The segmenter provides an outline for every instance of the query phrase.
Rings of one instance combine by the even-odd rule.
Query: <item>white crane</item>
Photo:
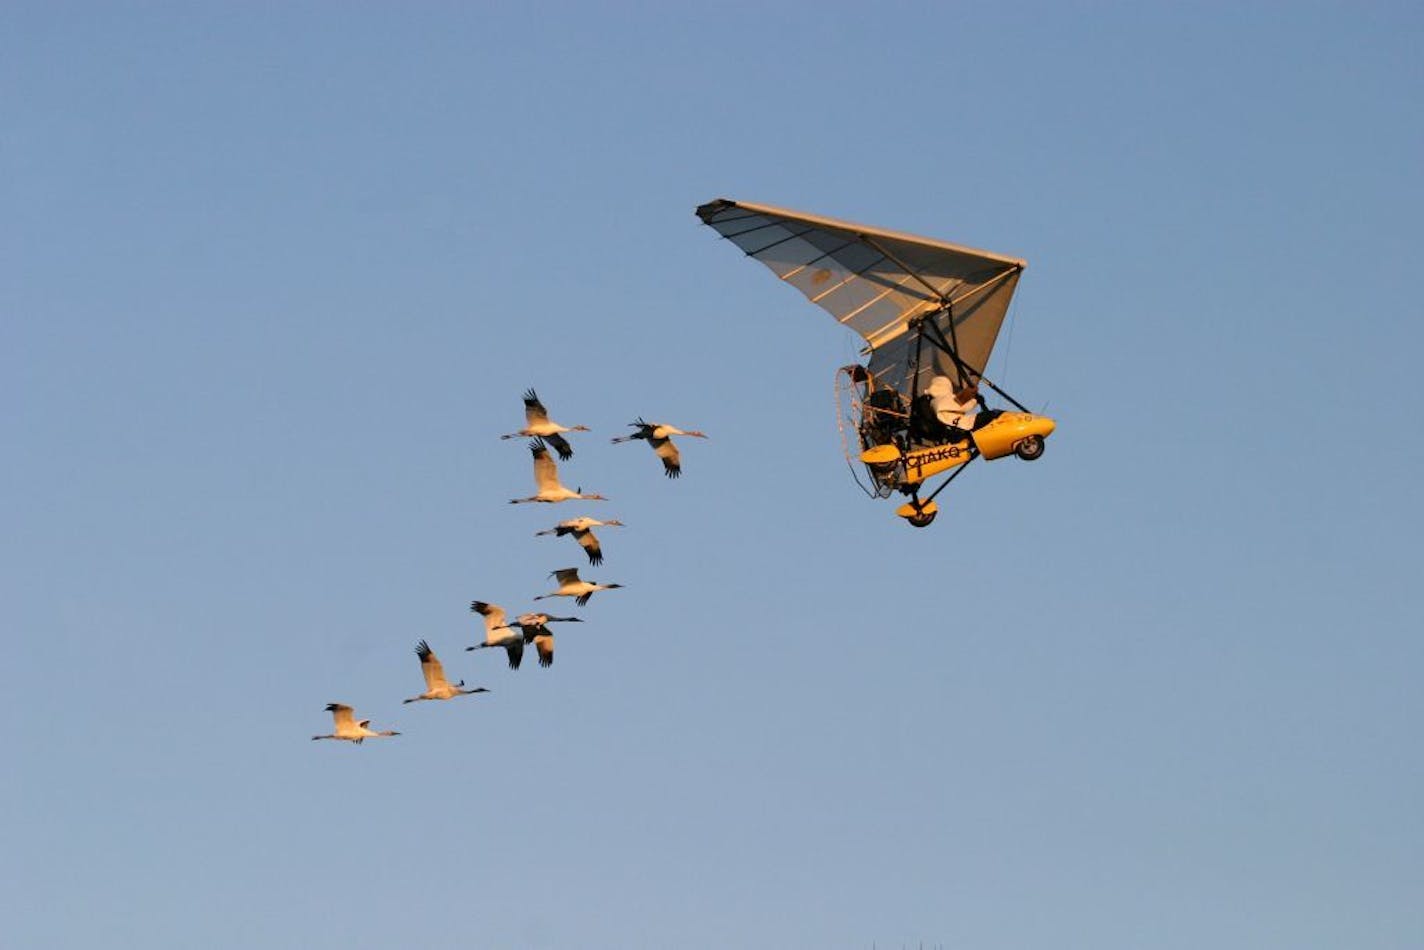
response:
[[[670,437],[675,434],[707,439],[706,434],[698,430],[685,430],[662,423],[648,423],[640,417],[634,422],[628,425],[638,430],[632,434],[613,438],[610,442],[617,444],[634,440],[645,440],[652,448],[663,464],[667,478],[677,478],[681,475],[680,452]]]
[[[505,648],[510,669],[518,669],[521,663],[526,641],[522,635],[522,630],[517,631],[512,625],[506,623],[506,611],[500,606],[476,600],[471,603],[470,609],[483,617],[485,636],[484,642],[474,646],[466,647],[466,651],[497,647]]]
[[[582,622],[581,618],[573,617],[556,617],[543,613],[526,613],[518,616],[515,622],[521,629],[525,643],[533,643],[537,651],[539,664],[542,668],[552,666],[554,652],[554,635],[546,625],[553,622]]]
[[[603,558],[600,542],[591,529],[596,526],[624,526],[622,522],[617,520],[603,521],[583,516],[561,522],[553,528],[536,532],[536,537],[552,534],[561,537],[571,534],[587,554],[590,564],[597,566],[602,563]]]
[[[542,437],[553,446],[561,460],[567,460],[572,457],[573,451],[570,445],[560,434],[566,432],[585,432],[590,431],[587,426],[579,425],[567,427],[550,420],[546,409],[539,399],[535,391],[531,388],[524,395],[526,426],[519,431],[501,436],[502,440],[518,437]]]
[[[488,692],[486,688],[461,689],[464,685],[464,680],[452,685],[446,678],[442,665],[425,640],[421,640],[414,650],[420,659],[422,672],[427,688],[425,692],[417,696],[403,700],[404,703],[426,700],[448,700],[456,696]]]
[[[511,504],[535,502],[554,503],[575,499],[592,500],[607,500],[604,496],[597,494],[583,494],[581,488],[571,491],[558,481],[557,467],[542,440],[536,439],[528,443],[533,457],[534,475],[538,492],[534,496],[510,500]]]
[[[556,577],[560,585],[557,590],[548,594],[536,596],[535,600],[558,596],[573,597],[579,606],[584,606],[595,592],[602,590],[615,589],[625,586],[617,583],[601,584],[579,579],[577,567],[552,571],[550,576]]]
[[[368,727],[371,720],[354,721],[353,708],[347,705],[336,703],[330,703],[324,708],[333,714],[335,730],[333,734],[312,736],[312,740],[330,739],[361,744],[366,738],[395,736],[401,733],[394,731],[372,731]]]

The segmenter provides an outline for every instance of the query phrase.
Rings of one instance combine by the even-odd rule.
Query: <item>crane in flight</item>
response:
[[[532,387],[524,395],[526,426],[516,432],[502,435],[500,439],[509,439],[519,437],[542,437],[553,447],[561,460],[567,461],[573,456],[573,449],[560,433],[590,431],[587,426],[579,425],[568,427],[550,420],[546,409]]]
[[[325,709],[333,714],[335,730],[333,734],[312,736],[312,741],[326,739],[344,741],[360,744],[367,738],[396,736],[401,734],[395,731],[373,731],[368,728],[371,720],[354,720],[353,707],[338,703],[328,703]]]
[[[525,644],[533,643],[537,651],[539,666],[548,667],[552,665],[554,653],[554,635],[546,625],[553,622],[583,622],[579,617],[556,617],[543,613],[526,613],[518,616],[514,622],[521,628]]]
[[[420,660],[422,673],[427,687],[425,693],[403,700],[403,704],[425,700],[447,700],[457,696],[488,692],[487,688],[462,689],[464,681],[452,684],[447,680],[441,663],[425,640],[420,640],[416,647],[415,651]]]
[[[535,495],[524,498],[510,500],[511,504],[536,502],[547,503],[556,503],[574,499],[591,500],[607,500],[603,495],[591,493],[583,494],[581,487],[576,490],[570,490],[559,482],[556,464],[551,457],[542,439],[536,438],[528,444],[533,458],[533,468],[537,491]]]
[[[601,590],[616,589],[625,586],[618,583],[602,584],[580,580],[577,568],[568,568],[552,571],[550,576],[555,577],[559,583],[558,589],[548,594],[536,596],[535,600],[559,596],[573,597],[579,606],[586,605],[593,593]]]
[[[671,437],[675,434],[706,439],[706,434],[698,430],[685,430],[662,423],[650,423],[639,417],[635,422],[628,424],[637,431],[629,435],[616,437],[611,440],[614,445],[635,440],[645,440],[663,464],[666,476],[670,478],[679,478],[681,473],[680,452]]]
[[[603,521],[582,516],[561,522],[553,528],[536,532],[536,537],[553,534],[559,537],[571,535],[586,552],[590,564],[596,566],[602,563],[603,557],[600,542],[591,529],[596,526],[602,527],[611,526],[624,526],[620,520]]]
[[[497,647],[505,649],[510,669],[517,670],[521,663],[526,642],[522,634],[522,630],[517,630],[511,625],[506,623],[506,611],[500,606],[477,600],[471,603],[471,611],[480,614],[483,619],[485,634],[484,642],[472,646],[466,647],[466,651]]]

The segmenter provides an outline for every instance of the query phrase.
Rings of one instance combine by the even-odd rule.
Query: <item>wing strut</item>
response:
[[[972,377],[986,384],[998,394],[1024,413],[1030,410],[984,375],[983,371],[962,360],[958,354],[956,349],[945,337],[937,322],[931,319],[923,319],[920,325],[916,348],[914,379],[917,388],[920,360],[920,342],[926,339],[935,347],[946,353],[955,364],[966,382]],[[953,318],[949,310],[941,311],[950,317],[951,334],[954,332]],[[926,326],[932,327],[933,333],[926,333]]]
[[[903,272],[928,290],[934,300],[942,305],[947,305],[948,302],[941,291],[937,290],[916,271],[911,268],[883,246],[867,235],[859,233],[858,237],[861,241],[883,255],[887,259],[896,265]]]

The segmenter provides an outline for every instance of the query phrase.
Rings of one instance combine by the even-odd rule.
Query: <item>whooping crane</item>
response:
[[[367,728],[371,720],[354,721],[352,706],[336,703],[330,703],[324,708],[333,714],[335,727],[334,734],[312,736],[312,740],[328,739],[344,741],[349,741],[355,744],[361,744],[365,738],[397,736],[401,733],[394,731],[373,731]]]
[[[557,467],[541,439],[535,439],[528,444],[533,456],[534,475],[538,491],[536,495],[519,499],[511,499],[510,504],[534,502],[555,503],[573,499],[594,500],[607,500],[604,496],[597,494],[583,494],[581,490],[571,491],[559,483],[557,472]]]
[[[556,577],[560,585],[557,590],[548,594],[536,596],[535,600],[558,596],[573,597],[579,606],[585,606],[593,593],[601,590],[616,589],[625,586],[617,583],[601,584],[579,579],[577,567],[552,571],[550,576]]]
[[[538,656],[538,662],[541,667],[550,667],[553,661],[554,649],[554,635],[546,625],[553,622],[582,622],[581,618],[573,617],[556,617],[543,613],[525,613],[516,618],[516,624],[521,628],[525,644],[532,642],[535,646]]]
[[[446,679],[442,665],[425,640],[421,640],[414,650],[420,659],[422,672],[427,688],[425,692],[417,696],[403,700],[404,704],[422,700],[447,700],[459,695],[489,692],[487,688],[460,689],[465,685],[463,680],[453,685]]]
[[[536,532],[536,536],[554,534],[559,537],[572,534],[574,538],[586,552],[590,563],[595,566],[601,564],[603,559],[600,543],[590,529],[595,526],[624,526],[622,522],[617,520],[602,521],[585,516],[561,522],[552,529]]]
[[[485,642],[465,648],[469,651],[500,646],[506,650],[510,669],[518,669],[521,663],[526,640],[522,637],[522,630],[516,631],[512,625],[506,623],[506,612],[502,607],[477,600],[471,603],[471,611],[478,613],[483,617],[485,633]]]
[[[663,464],[668,478],[677,478],[681,475],[680,456],[679,451],[671,439],[671,435],[683,435],[701,438],[709,438],[699,430],[684,430],[661,423],[648,423],[640,417],[630,425],[637,430],[633,434],[613,438],[611,442],[615,444],[636,440],[646,440]]]
[[[542,437],[554,447],[560,459],[566,461],[572,457],[573,451],[570,444],[559,434],[565,432],[585,432],[590,431],[587,426],[579,425],[567,427],[549,420],[547,411],[535,392],[531,387],[524,396],[526,427],[516,432],[500,436],[503,440],[518,437]]]

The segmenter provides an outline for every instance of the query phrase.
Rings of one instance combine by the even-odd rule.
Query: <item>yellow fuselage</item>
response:
[[[915,486],[927,479],[967,462],[977,453],[990,461],[1011,454],[1025,441],[1037,436],[1041,439],[1052,433],[1057,425],[1051,418],[1030,413],[1005,412],[971,434],[973,447],[968,440],[916,449],[903,454],[892,444],[876,446],[862,453],[861,460],[872,468],[884,484]]]
[[[1055,421],[1047,417],[1025,412],[1004,412],[992,421],[972,433],[974,442],[981,455],[990,460],[1012,454],[1022,441],[1033,436],[1045,438],[1056,429]]]

